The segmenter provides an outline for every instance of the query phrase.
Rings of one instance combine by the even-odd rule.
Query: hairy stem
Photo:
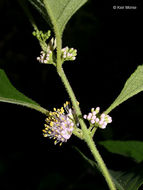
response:
[[[99,166],[102,173],[106,180],[110,190],[116,190],[111,178],[111,177],[105,165],[103,160],[98,151],[91,136],[89,131],[82,117],[82,114],[77,102],[76,98],[74,93],[66,76],[62,67],[61,53],[62,45],[62,36],[61,36],[57,26],[57,24],[50,7],[47,0],[43,0],[46,9],[48,14],[49,14],[51,21],[53,25],[54,30],[57,42],[57,71],[68,93],[74,108],[78,117],[82,132],[83,132],[83,138],[84,140],[87,144],[93,155]]]
[[[92,154],[97,162],[100,170],[102,173],[107,183],[110,190],[116,190],[115,186],[110,175],[106,166],[97,148],[92,138],[88,136],[85,140],[88,146],[92,153]]]
[[[66,76],[62,67],[58,67],[60,68],[57,68],[58,72],[65,87],[68,93],[73,105],[76,112],[77,116],[79,120],[80,125],[83,132],[83,138],[85,142],[86,142],[94,157],[97,162],[102,173],[105,178],[106,181],[108,185],[110,190],[116,190],[116,189],[110,175],[106,166],[95,145],[90,133],[82,117],[81,118],[82,114],[78,104],[74,93]],[[58,62],[58,59],[57,60]]]
[[[93,155],[98,164],[101,171],[108,185],[110,190],[116,190],[115,186],[113,182],[106,166],[100,154],[99,153],[93,140],[88,129],[83,120],[81,117],[82,114],[81,113],[79,106],[78,106],[76,98],[72,89],[64,72],[62,68],[61,68],[60,72],[60,76],[63,83],[68,93],[70,98],[71,98],[72,103],[76,111],[77,117],[78,115],[80,125],[83,132],[83,136],[84,140],[87,144]]]
[[[57,46],[57,70],[60,76],[60,72],[59,71],[61,67],[62,63],[61,56],[62,42],[60,33],[58,29],[57,24],[52,12],[51,8],[48,3],[48,1],[44,0],[43,1],[43,2],[47,11],[48,14],[51,20],[53,27],[56,38]]]

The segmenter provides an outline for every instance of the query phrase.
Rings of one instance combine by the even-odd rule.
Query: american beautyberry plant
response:
[[[60,145],[65,144],[74,135],[86,143],[93,156],[95,161],[88,159],[82,152],[81,155],[93,166],[95,166],[104,177],[110,190],[137,190],[143,182],[143,175],[132,175],[129,173],[109,171],[98,150],[93,139],[94,136],[97,129],[101,130],[106,128],[112,121],[112,118],[109,114],[112,110],[125,101],[143,90],[143,65],[139,66],[126,82],[123,89],[119,95],[107,110],[100,112],[100,107],[88,108],[91,110],[86,114],[81,112],[80,105],[68,80],[63,68],[63,63],[66,61],[75,61],[78,52],[74,47],[62,47],[62,42],[63,32],[67,23],[77,10],[89,0],[18,0],[27,15],[34,29],[33,34],[39,42],[41,49],[40,53],[37,56],[37,64],[47,64],[47,67],[51,66],[55,67],[55,70],[60,77],[63,84],[69,96],[70,101],[65,101],[64,105],[60,108],[53,108],[53,110],[49,110],[42,107],[39,104],[27,97],[12,86],[5,73],[1,68],[0,73],[0,101],[25,106],[36,110],[44,114],[45,114],[45,124],[43,124],[43,137],[53,139],[55,145],[59,144]],[[107,141],[101,143],[111,152],[127,156],[125,149],[128,150],[129,145],[131,148],[133,142]],[[35,20],[30,10],[30,4],[38,10],[45,20],[51,29],[46,32],[41,31],[36,24]],[[143,160],[143,157],[134,155],[134,159]],[[120,148],[116,148],[113,146],[120,147],[124,142],[124,149]],[[138,142],[134,142],[138,147],[143,145]]]

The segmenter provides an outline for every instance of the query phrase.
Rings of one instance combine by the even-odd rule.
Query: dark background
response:
[[[73,88],[81,107],[83,113],[88,113],[92,107],[100,106],[103,112],[110,105],[120,92],[125,82],[138,65],[143,64],[143,55],[142,51],[143,39],[142,19],[143,13],[142,6],[140,1],[115,0],[110,2],[97,0],[89,0],[89,2],[76,13],[68,24],[64,33],[63,40],[64,46],[75,47],[78,51],[78,55],[75,62],[68,62],[64,64],[65,71]],[[100,190],[100,186],[104,184],[102,177],[97,173],[95,177],[93,172],[86,163],[74,149],[73,146],[76,146],[87,155],[92,158],[84,143],[73,137],[65,144],[61,147],[53,145],[53,141],[43,137],[42,132],[45,116],[33,110],[26,108],[10,104],[0,103],[0,116],[1,120],[0,129],[0,145],[1,149],[0,164],[0,189],[8,189],[12,188],[25,190],[34,189],[44,190],[47,189],[88,189],[95,187]],[[60,107],[65,101],[69,99],[60,79],[57,75],[54,67],[40,64],[36,61],[36,57],[39,56],[40,48],[38,42],[32,35],[33,29],[30,24],[22,9],[16,1],[0,0],[0,67],[4,69],[13,85],[19,90],[29,97],[36,101],[42,106],[49,110],[55,107]],[[105,130],[96,133],[95,141],[110,139],[121,140],[142,140],[142,92],[114,110],[110,114],[113,118],[113,123]],[[135,164],[132,160],[128,160],[120,156],[112,155],[107,152],[99,146],[98,147],[108,167],[117,170],[129,168]],[[137,6],[137,10],[114,10],[113,5],[132,5]],[[32,10],[41,28],[48,29],[48,26],[45,27],[44,22],[36,11]],[[104,190],[108,189],[105,184]]]

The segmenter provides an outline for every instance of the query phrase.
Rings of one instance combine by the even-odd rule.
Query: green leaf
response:
[[[115,185],[118,190],[138,190],[139,188],[143,183],[143,163],[140,163],[142,164],[138,164],[136,167],[129,169],[131,170],[125,171],[117,171],[109,170],[109,172]],[[88,162],[91,167],[94,171],[98,171],[100,172],[99,168],[95,161],[92,160],[87,157],[77,148],[75,148],[80,154],[84,159],[84,160]]]
[[[60,34],[61,36],[67,23],[76,11],[88,1],[89,0],[29,0],[34,6],[42,15],[47,22],[49,23],[49,18],[51,22],[51,23],[57,27]],[[47,5],[48,10],[48,14],[47,15],[46,7]],[[46,3],[46,6],[45,5]]]
[[[110,140],[106,141],[102,141],[98,143],[103,146],[105,147],[103,148],[106,148],[109,152],[117,154],[128,157],[130,157],[136,161],[137,162],[142,162],[143,160],[143,142],[139,141],[119,141]]]
[[[11,103],[24,106],[34,109],[45,114],[47,113],[47,110],[43,108],[37,103],[31,99],[27,97],[16,89],[10,82],[5,73],[1,68],[0,71],[0,102],[4,102]]]
[[[119,95],[116,99],[111,105],[105,112],[106,114],[108,113],[120,104],[122,103],[133,96],[142,91],[143,91],[143,64],[142,66],[138,66],[136,70],[135,71],[126,82],[123,89]]]
[[[140,164],[136,166],[136,167],[129,170],[125,172],[123,171],[117,171],[109,170],[112,177],[113,181],[118,189],[119,190],[138,190],[141,186],[143,183],[143,163]]]

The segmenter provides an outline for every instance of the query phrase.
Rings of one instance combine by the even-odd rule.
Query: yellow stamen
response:
[[[49,122],[49,119],[47,117],[45,121],[48,122]]]
[[[44,124],[45,128],[47,128],[49,126],[46,124]]]
[[[50,124],[51,128],[52,126],[53,128],[54,122],[51,121]]]
[[[53,112],[50,112],[49,115],[52,116],[53,114]]]
[[[56,111],[56,108],[53,108],[54,111]]]
[[[65,113],[64,112],[64,108],[62,106],[61,108],[61,114]]]
[[[69,103],[70,102],[66,101],[66,105],[69,105]]]

